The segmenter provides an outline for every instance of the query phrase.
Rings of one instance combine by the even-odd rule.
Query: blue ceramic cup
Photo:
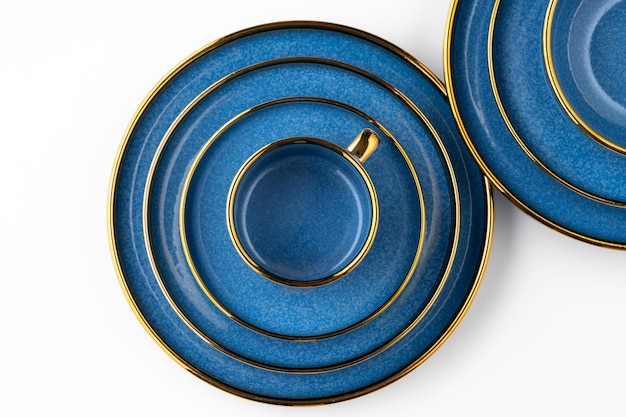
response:
[[[362,164],[378,146],[379,138],[372,130],[363,130],[346,150],[330,142],[310,137],[293,137],[276,141],[260,149],[245,162],[236,175],[228,195],[227,220],[230,236],[237,250],[246,263],[261,275],[282,284],[302,287],[325,284],[340,278],[355,268],[363,259],[372,245],[378,225],[378,201],[373,183]]]

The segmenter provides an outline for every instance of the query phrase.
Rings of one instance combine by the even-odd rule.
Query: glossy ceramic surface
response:
[[[440,82],[428,71],[398,48],[370,35],[348,28],[309,22],[293,22],[258,27],[232,35],[206,47],[182,63],[155,88],[132,121],[115,165],[109,209],[112,251],[121,282],[138,317],[160,345],[187,370],[219,387],[251,399],[283,404],[307,404],[337,401],[361,395],[394,381],[424,361],[448,337],[470,305],[484,271],[491,237],[492,203],[488,186],[462,144]],[[370,253],[354,271],[331,284],[305,289],[280,285],[254,274],[237,255],[226,230],[225,204],[228,188],[236,171],[250,154],[271,140],[294,135],[317,136],[346,147],[345,140],[367,126],[382,138],[380,147],[366,163],[380,200],[380,226]],[[192,180],[186,180],[192,162],[202,154]],[[347,327],[348,331],[327,337],[322,336]],[[384,306],[379,314],[368,319],[368,313]],[[239,321],[220,306],[236,312]]]
[[[549,6],[544,29],[545,55],[547,68],[557,96],[573,121],[592,137],[608,147],[622,153],[626,153],[626,91],[624,87],[626,77],[626,1],[614,0],[580,0],[576,1],[552,0]]]
[[[309,137],[295,137],[278,140],[259,150],[240,169],[229,191],[228,202],[228,220],[231,237],[240,253],[256,271],[269,278],[287,285],[306,286],[326,284],[343,276],[357,266],[369,250],[375,236],[378,222],[378,199],[371,179],[356,156],[332,143]]]
[[[548,2],[543,0],[502,2],[483,0],[458,0],[451,9],[446,50],[446,80],[451,92],[450,101],[468,146],[487,174],[502,191],[530,214],[559,231],[591,243],[619,248],[626,247],[626,210],[623,205],[626,189],[626,158],[590,138],[571,122],[553,93],[543,64],[542,45],[542,26]]]

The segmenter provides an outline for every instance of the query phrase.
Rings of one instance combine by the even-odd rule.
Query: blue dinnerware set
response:
[[[486,268],[493,227],[492,183],[518,205],[553,228],[586,241],[614,248],[626,248],[626,97],[621,87],[626,60],[625,28],[626,0],[536,0],[530,1],[458,0],[452,4],[446,48],[446,85],[411,55],[378,37],[353,28],[318,22],[281,22],[245,29],[209,44],[175,67],[149,94],[132,119],[115,162],[109,198],[109,229],[113,259],[124,291],[136,315],[153,338],[176,361],[198,377],[222,389],[253,400],[285,405],[326,404],[363,395],[395,381],[425,361],[452,333],[471,304]]]

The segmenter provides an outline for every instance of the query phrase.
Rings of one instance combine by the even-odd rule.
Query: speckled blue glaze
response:
[[[445,96],[429,77],[403,57],[376,43],[342,30],[323,26],[306,28],[293,24],[282,29],[258,30],[207,50],[161,86],[159,92],[143,110],[123,148],[115,179],[112,202],[112,228],[116,256],[126,289],[141,319],[164,347],[195,374],[229,391],[254,399],[279,403],[323,402],[346,398],[366,392],[394,379],[417,364],[432,347],[438,344],[465,308],[469,294],[476,289],[479,271],[483,266],[486,241],[490,227],[487,218],[490,204],[487,200],[484,179],[461,143]],[[427,315],[397,343],[373,357],[352,366],[327,372],[307,374],[277,372],[247,364],[214,347],[187,326],[165,298],[149,262],[144,237],[142,210],[147,174],[162,137],[181,110],[206,87],[222,77],[246,65],[276,57],[304,55],[324,57],[350,63],[380,76],[417,103],[440,135],[453,166],[460,199],[459,237],[457,250],[445,286]],[[424,178],[426,212],[441,212],[428,223],[423,254],[410,285],[416,285],[430,271],[443,269],[442,260],[449,258],[449,236],[439,236],[440,230],[450,227],[451,215],[442,206],[449,205],[449,179],[441,175]],[[203,298],[186,299],[190,311],[194,307],[215,336],[229,337],[228,333],[236,326],[225,321],[221,312],[207,309]],[[430,156],[423,148],[433,147],[432,141],[419,132],[399,139],[412,160]],[[249,142],[233,142],[221,137],[210,152],[225,148],[229,154],[240,155]],[[177,252],[157,251],[157,258],[170,265],[173,271],[186,265]],[[256,340],[251,332],[247,335],[250,353],[262,355],[263,343],[276,347],[276,341],[266,337]],[[300,343],[302,347],[327,345],[319,350],[338,348],[360,350],[358,345],[333,344],[331,340]],[[402,316],[412,316],[411,299],[389,307]],[[440,155],[432,160],[426,160],[424,170],[436,170],[441,163]],[[377,189],[392,180],[406,177],[389,174],[378,181]],[[179,296],[194,285],[187,280],[180,288],[171,290]],[[211,110],[216,112],[218,128],[222,123],[219,102]],[[386,327],[371,327],[369,335],[374,337]],[[210,125],[204,135],[205,141],[213,132],[216,125]],[[162,226],[159,232],[166,235],[176,231]],[[177,200],[175,194],[162,194],[164,200]],[[377,156],[384,154],[380,148],[368,162],[374,163]],[[224,182],[222,173],[207,176]],[[156,242],[176,237],[157,235]],[[201,135],[202,125],[191,130]],[[408,287],[403,294],[417,295]],[[252,124],[263,125],[263,116]],[[244,119],[253,121],[259,112]],[[368,121],[361,119],[358,124],[367,125]],[[196,155],[192,152],[185,157],[191,159]],[[180,202],[168,202],[175,208]],[[296,350],[292,343],[284,345]],[[308,360],[308,354],[298,359]],[[388,112],[381,108],[382,117]],[[327,121],[329,129],[334,122]],[[168,160],[164,151],[163,160]]]
[[[592,0],[567,1],[561,0],[556,3],[552,25],[551,42],[554,49],[552,56],[554,68],[558,81],[568,101],[581,119],[602,136],[621,147],[626,148],[626,68],[626,1],[614,0],[590,1]]]
[[[566,233],[587,241],[621,247],[626,246],[626,209],[588,198],[557,181],[531,159],[518,144],[505,124],[495,101],[489,76],[487,51],[490,18],[494,0],[460,0],[455,5],[449,55],[449,76],[452,81],[451,89],[460,117],[479,158],[491,175],[509,195],[539,219]],[[544,160],[549,149],[557,159],[564,158],[578,171],[570,174],[586,174],[577,178],[589,180],[585,188],[590,189],[592,182],[613,197],[621,199],[626,192],[626,187],[620,185],[626,178],[623,159],[610,167],[610,175],[599,174],[607,167],[607,161],[623,157],[584,135],[565,114],[551,91],[541,57],[541,15],[545,13],[546,1],[536,0],[531,2],[512,1],[501,3],[494,42],[494,57],[499,85],[508,114],[529,146],[536,144],[538,149],[533,149]],[[525,26],[528,22],[534,23],[532,30]],[[505,44],[510,46],[507,52],[503,48]],[[607,159],[601,159],[607,151]],[[519,58],[525,52],[523,60]]]
[[[244,250],[262,269],[285,280],[307,282],[328,278],[345,269],[364,248],[369,234],[376,223],[373,212],[377,199],[374,191],[370,192],[366,178],[355,168],[356,158],[350,160],[332,148],[316,143],[298,143],[288,142],[266,152],[245,171],[234,193],[233,212],[234,228]]]
[[[554,93],[548,79],[544,62],[542,38],[543,25],[549,0],[502,2],[499,7],[494,29],[493,52],[496,83],[506,112],[516,130],[528,148],[542,163],[559,177],[575,187],[599,197],[626,205],[626,155],[618,153],[592,139],[573,123],[564,111]]]

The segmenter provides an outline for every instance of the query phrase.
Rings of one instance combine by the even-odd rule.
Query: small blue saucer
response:
[[[626,82],[626,2],[618,0],[581,0],[577,1],[551,0],[544,28],[545,56],[550,77],[557,96],[574,123],[607,147],[621,153],[626,153],[626,90],[623,86]]]
[[[488,184],[462,144],[441,83],[435,76],[403,51],[371,35],[349,28],[314,22],[285,22],[253,28],[228,36],[200,50],[173,70],[153,91],[138,110],[125,137],[114,167],[109,209],[109,227],[113,257],[123,289],[140,321],[164,350],[195,375],[220,388],[250,399],[280,404],[321,404],[360,396],[393,382],[422,363],[448,338],[469,307],[483,275],[490,246],[492,222],[492,200]],[[213,165],[235,170],[260,144],[260,138],[242,141],[237,129],[262,129],[276,136],[291,135],[290,114],[303,123],[297,133],[308,130],[338,143],[354,136],[353,128],[371,127],[384,139],[387,149],[378,149],[367,163],[376,186],[388,214],[399,209],[401,222],[384,220],[390,231],[401,223],[409,229],[400,237],[385,232],[359,267],[331,285],[345,285],[347,290],[358,281],[357,271],[367,286],[398,285],[396,273],[367,275],[368,268],[381,268],[375,257],[397,258],[391,269],[410,264],[417,252],[415,230],[424,228],[423,247],[407,286],[379,317],[337,337],[300,341],[269,336],[243,326],[216,307],[189,271],[189,262],[182,249],[178,213],[185,176],[203,145],[212,137],[216,138],[200,162],[187,198],[189,231],[198,233],[201,243],[190,245],[202,255],[215,251],[198,275],[215,290],[219,300],[242,314],[256,310],[248,305],[274,289],[254,277],[224,285],[211,269],[234,249],[224,230],[225,206],[213,203],[233,178],[230,174],[212,169]],[[323,65],[307,62],[267,67],[268,83],[248,83],[249,91],[242,89],[247,80],[262,79],[264,71],[250,71],[249,78],[236,72],[277,59],[306,60],[311,58],[335,61],[340,65]],[[302,87],[311,100],[271,105],[238,118],[240,113],[275,100],[303,96]],[[423,219],[416,186],[409,170],[413,165],[423,190]],[[261,291],[236,300],[232,294],[245,289],[250,282]],[[272,304],[265,303],[267,308],[245,318],[263,320],[272,314]],[[358,89],[340,91],[343,84],[328,84],[331,77],[343,77],[347,85],[359,85]],[[368,89],[382,100],[377,108],[362,99]],[[403,254],[374,252],[376,245],[396,247]],[[265,348],[274,353],[283,345],[287,352],[277,358],[263,357]],[[373,345],[365,346],[343,342],[368,340],[366,336],[376,339]],[[422,285],[436,296],[424,304],[429,297],[414,289]],[[315,319],[303,335],[319,330],[320,321]],[[318,313],[335,317],[329,302]],[[363,292],[371,298],[364,304],[369,311],[377,294]],[[285,82],[272,82],[282,69]],[[354,290],[349,301],[362,302]],[[202,94],[213,85],[217,94]],[[278,325],[276,316],[263,325]],[[230,265],[231,271],[244,272],[238,265]],[[287,323],[293,331],[302,331],[302,327]],[[287,333],[287,327],[276,327],[277,333]],[[407,154],[410,164],[401,156],[400,147]],[[214,196],[205,187],[218,187]],[[348,357],[350,363],[332,367]],[[387,140],[395,136],[399,147]],[[282,85],[290,96],[279,93]],[[397,241],[384,243],[384,236]],[[329,98],[341,104],[322,102]],[[337,302],[341,295],[331,294]]]

